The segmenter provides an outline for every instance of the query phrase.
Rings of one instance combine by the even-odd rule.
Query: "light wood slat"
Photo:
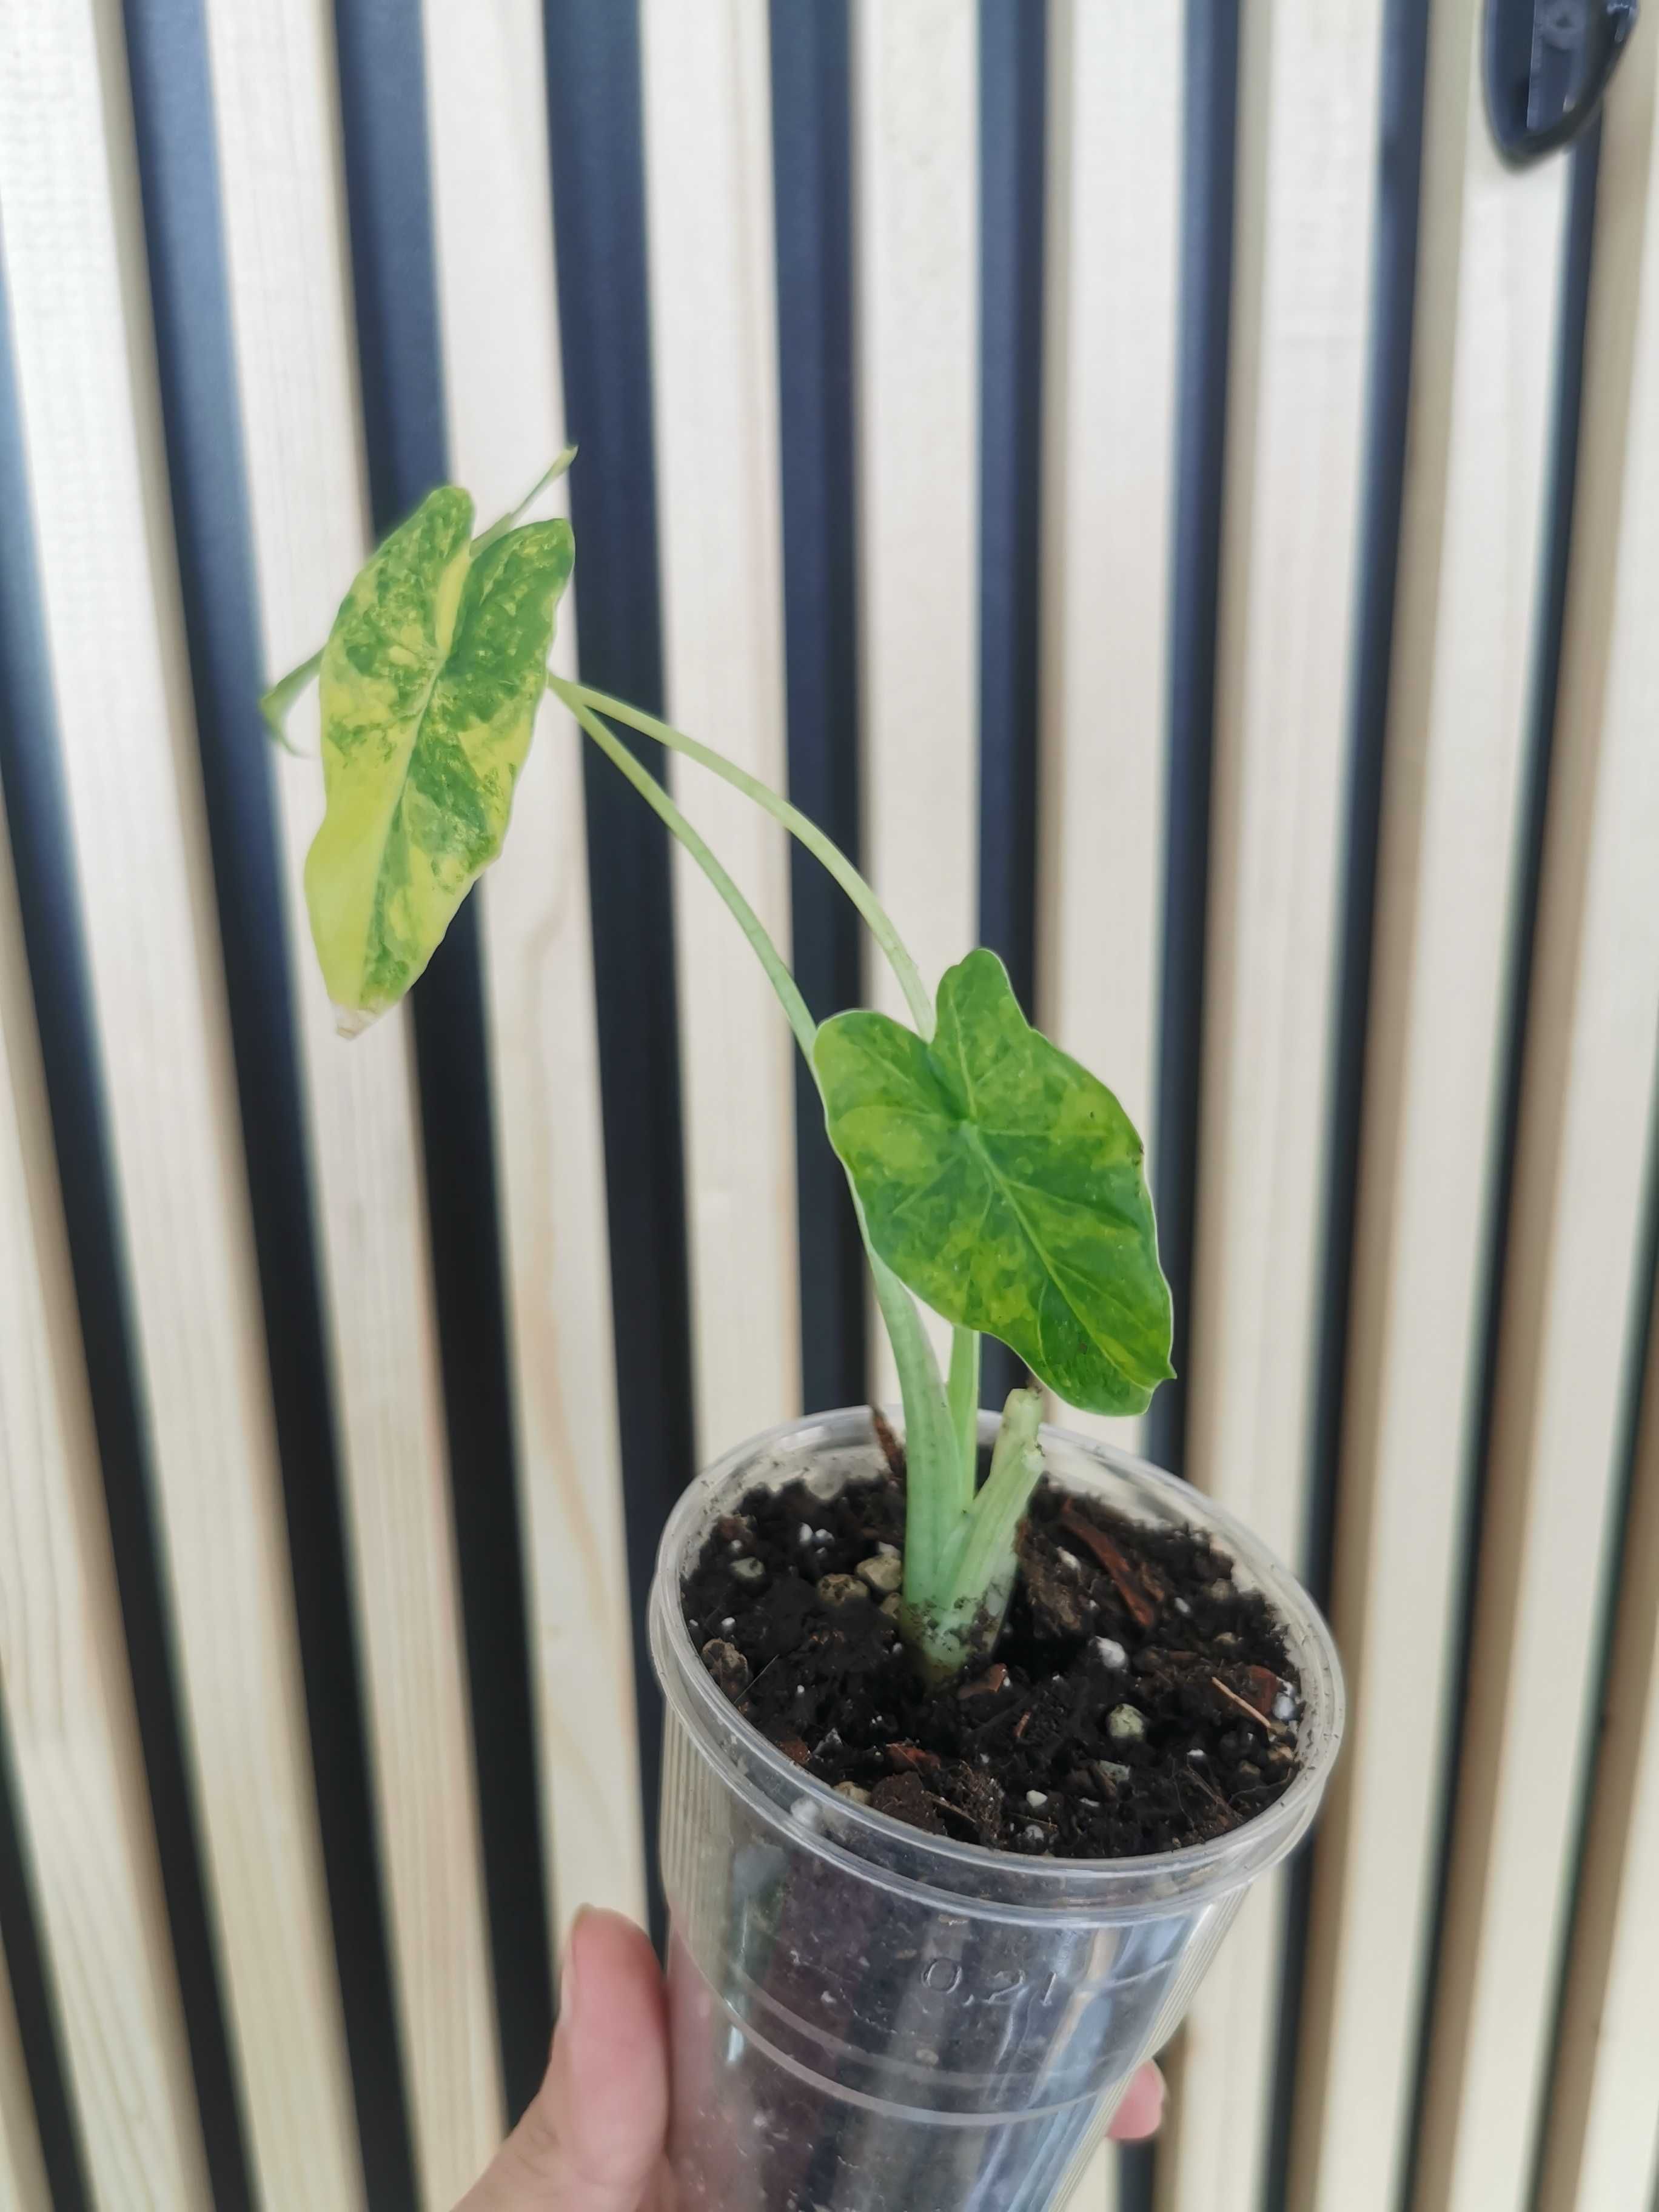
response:
[[[572,720],[549,706],[517,790],[512,838],[483,887],[486,964],[522,1510],[528,1542],[544,1810],[557,1921],[562,1929],[585,1901],[643,1913],[644,1867],[617,1417],[580,744]],[[463,9],[430,0],[424,9],[434,213],[452,468],[491,515],[520,498],[564,441],[540,12],[535,0],[493,0]],[[562,606],[553,664],[574,675],[574,605]]]
[[[1163,913],[1168,666],[1179,272],[1183,32],[1182,11],[1123,0],[1056,0],[1050,20],[1043,519],[1038,1000],[1047,1031],[1112,1087],[1145,1139],[1152,1127]],[[1144,1425],[1064,1410],[1055,1419],[1133,1450]]]
[[[1316,1353],[1366,376],[1382,9],[1379,0],[1332,8],[1327,0],[1285,0],[1243,15],[1239,173],[1220,642],[1188,1474],[1294,1562],[1303,1548]],[[1276,1876],[1254,1891],[1188,2017],[1180,2098],[1159,2187],[1173,2212],[1248,2212],[1261,2201],[1274,2052],[1284,1888]]]
[[[0,17],[0,195],[35,530],[107,1092],[118,1186],[210,1894],[255,2166],[264,2201],[343,2212],[362,2201],[304,1731],[283,1523],[172,551],[122,39],[113,0],[20,0]]]
[[[1650,1871],[1659,1859],[1659,1333],[1649,1357],[1632,1512],[1623,1551],[1624,1576],[1597,1779],[1562,2017],[1539,2212],[1616,2212],[1659,2201],[1659,2082],[1652,2061],[1659,2042],[1659,1911]]]
[[[1531,2204],[1536,2114],[1544,2094],[1581,1814],[1595,1745],[1607,1546],[1620,1492],[1628,1388],[1645,1346],[1631,1342],[1632,1317],[1645,1292],[1645,1206],[1659,1016],[1659,749],[1654,736],[1654,594],[1658,580],[1659,228],[1652,217],[1653,57],[1650,45],[1610,103],[1586,370],[1572,574],[1528,1025],[1468,1709],[1418,2197],[1421,2212],[1516,2212]]]
[[[1489,1206],[1544,481],[1564,195],[1559,166],[1505,173],[1492,152],[1481,102],[1474,0],[1434,15],[1428,81],[1413,379],[1377,896],[1376,933],[1333,1609],[1349,1682],[1348,1741],[1319,1840],[1297,2102],[1291,2203],[1302,2212],[1395,2212],[1402,2181],[1443,1810],[1441,1761],[1453,1685],[1459,1554],[1477,1390]]]
[[[978,53],[975,0],[857,0],[853,19],[858,490],[860,570],[862,797],[866,871],[931,988],[977,940],[978,760]],[[872,1390],[884,1400],[898,1395],[890,1349],[872,1300]],[[884,963],[867,954],[869,1002],[901,1018],[909,1018]],[[948,1331],[932,1328],[942,1360],[948,1358]]]
[[[301,869],[323,806],[318,762],[274,754],[342,1465],[369,1705],[371,1758],[389,1899],[394,1976],[422,2201],[446,2209],[471,2182],[498,2141],[505,2118],[485,1932],[477,1815],[409,1022],[401,1009],[350,1046],[337,1036],[306,926]],[[268,672],[273,678],[315,650],[368,545],[329,11],[312,0],[278,0],[258,9],[213,0],[208,13],[232,311]],[[314,705],[308,704],[298,741],[314,751]]]
[[[1118,2212],[1119,2201],[1117,2152],[1113,2143],[1103,2143],[1068,2200],[1069,2212]]]
[[[1651,1875],[1659,1860],[1659,1328],[1650,1346],[1632,1512],[1622,1551],[1623,1581],[1595,1786],[1558,2041],[1537,2212],[1623,2212],[1659,2203],[1659,1899]]]
[[[659,544],[664,592],[668,714],[780,791],[786,785],[777,358],[768,30],[766,0],[722,0],[690,10],[676,0],[647,0],[641,13]],[[688,854],[676,848],[674,869],[698,1437],[702,1462],[799,1411],[799,1309],[791,1036],[772,990],[728,913]],[[789,866],[784,834],[741,794],[678,759],[670,773],[681,800],[787,952]]]
[[[0,1958],[0,2212],[53,2212],[52,2206],[9,1982],[3,1960]]]
[[[121,1620],[10,856],[0,823],[0,1625],[7,1728],[24,1830],[92,2188],[99,2208],[207,2209],[209,2194],[121,1631]]]

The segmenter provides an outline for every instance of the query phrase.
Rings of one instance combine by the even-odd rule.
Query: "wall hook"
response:
[[[1511,164],[1522,165],[1571,143],[1595,117],[1608,82],[1636,26],[1640,0],[1486,0],[1485,87],[1488,120],[1501,155]]]

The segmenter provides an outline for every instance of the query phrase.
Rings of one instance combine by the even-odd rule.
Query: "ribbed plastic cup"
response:
[[[877,1469],[867,1410],[856,1407],[783,1426],[732,1451],[686,1494],[665,1531],[651,1600],[651,1649],[667,1705],[661,1824],[661,1866],[672,1923],[669,1973],[675,2083],[671,2148],[679,2212],[1032,2212],[1063,2203],[1139,2064],[1174,2031],[1249,1886],[1291,1850],[1313,1820],[1338,1750],[1344,1713],[1340,1665],[1326,1626],[1297,1583],[1250,1534],[1188,1486],[1132,1456],[1060,1429],[1042,1432],[1049,1475],[1146,1522],[1203,1528],[1234,1559],[1238,1582],[1264,1593],[1279,1615],[1301,1689],[1298,1775],[1275,1804],[1223,1838],[1187,1850],[1116,1861],[1032,1858],[933,1838],[843,1799],[795,1767],[735,1711],[706,1673],[684,1623],[681,1588],[713,1522],[754,1488],[803,1481],[823,1498]]]

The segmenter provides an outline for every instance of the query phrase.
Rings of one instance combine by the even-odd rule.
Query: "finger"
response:
[[[1149,2061],[1137,2071],[1108,2130],[1111,2139],[1126,2142],[1142,2139],[1155,2133],[1160,2124],[1165,2095],[1165,2084],[1159,2069]]]
[[[661,1975],[644,1933],[617,1914],[585,1909],[572,1928],[562,1978],[560,2017],[546,2077],[532,2104],[497,2156],[456,2212],[640,2212],[661,2158],[667,2115],[666,2033]]]

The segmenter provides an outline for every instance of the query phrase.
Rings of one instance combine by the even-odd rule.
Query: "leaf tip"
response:
[[[345,1041],[352,1041],[362,1035],[380,1020],[385,1009],[368,1009],[343,1006],[336,1002],[332,1008],[337,1035]]]

